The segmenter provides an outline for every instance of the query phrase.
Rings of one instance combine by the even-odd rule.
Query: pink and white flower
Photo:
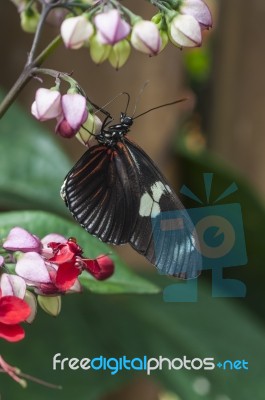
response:
[[[69,138],[73,137],[79,130],[82,125],[88,118],[88,113],[86,105],[86,101],[85,97],[77,93],[69,93],[62,96],[62,115],[58,119],[58,123],[56,127],[56,132],[62,136],[62,137]]]
[[[77,49],[81,48],[84,44],[92,35],[94,30],[93,26],[84,15],[80,15],[80,16],[68,18],[64,20],[61,26],[61,35],[63,40],[66,47],[70,49]]]
[[[162,48],[162,40],[158,29],[155,23],[151,21],[141,20],[135,24],[132,30],[131,39],[132,46],[137,50],[147,54],[153,56],[158,54]]]
[[[26,230],[20,227],[15,227],[10,230],[10,231],[8,235],[3,244],[3,248],[6,250],[13,251],[30,252],[29,251],[39,252],[42,246],[40,240],[37,236],[33,235]]]
[[[114,9],[103,13],[97,14],[94,19],[95,24],[97,29],[97,36],[99,41],[103,44],[113,45],[127,37],[131,30],[130,26],[121,16],[118,10]]]
[[[196,47],[201,46],[202,40],[201,28],[199,23],[194,17],[190,15],[186,15],[178,14],[173,19],[170,24],[169,29],[169,36],[172,43],[179,47]]]
[[[31,108],[31,112],[35,118],[41,121],[45,121],[51,119],[56,118],[62,113],[61,102],[61,96],[60,92],[56,90],[43,88],[39,88],[36,93],[35,97],[35,101],[33,103]]]
[[[209,9],[207,5],[201,0],[184,0],[180,8],[180,13],[186,15],[190,15],[194,17],[199,23],[200,24],[202,29],[208,29],[213,26],[212,25],[212,17]]]

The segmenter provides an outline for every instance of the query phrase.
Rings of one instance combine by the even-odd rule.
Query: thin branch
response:
[[[40,37],[43,29],[44,23],[48,15],[52,8],[50,7],[48,3],[43,3],[42,8],[40,19],[36,30],[31,49],[29,53],[27,62],[26,66],[28,66],[32,64],[33,60],[34,59],[38,44],[39,44]]]
[[[40,54],[32,63],[30,66],[25,67],[25,68],[17,80],[4,99],[0,105],[0,119],[1,119],[10,106],[14,101],[22,90],[32,77],[32,70],[37,67],[41,65],[45,60],[58,46],[61,42],[61,37],[57,36]]]

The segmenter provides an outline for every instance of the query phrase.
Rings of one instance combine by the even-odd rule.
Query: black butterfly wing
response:
[[[152,161],[141,148],[124,137],[124,143],[120,142],[111,148],[99,144],[92,147],[83,155],[66,177],[62,189],[62,196],[75,219],[89,232],[105,242],[116,244],[123,244],[129,242],[136,251],[143,255],[158,268],[161,273],[177,276],[183,278],[194,278],[199,275],[200,265],[200,257],[195,249],[196,237],[193,226],[188,215],[178,198],[170,188],[163,176]]]
[[[151,263],[155,265],[162,274],[166,274],[186,279],[195,278],[199,275],[201,268],[201,257],[198,249],[198,243],[194,227],[187,212],[178,198],[172,190],[164,177],[153,162],[141,148],[126,138],[125,137],[124,141],[137,171],[138,186],[140,189],[139,197],[140,197],[138,213],[136,215],[136,221],[130,243],[135,250],[146,257]]]
[[[90,233],[96,236],[104,242],[115,244],[123,244],[128,242],[133,233],[134,226],[136,221],[135,216],[138,212],[139,191],[137,178],[135,174],[135,167],[132,160],[128,155],[128,149],[121,143],[117,143],[116,147],[110,148],[100,144],[94,146],[88,149],[68,174],[65,179],[61,192],[62,197],[74,217],[82,227],[83,227]]]

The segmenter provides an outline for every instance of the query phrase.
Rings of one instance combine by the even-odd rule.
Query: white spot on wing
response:
[[[161,212],[159,204],[155,202],[153,202],[152,212],[151,213],[151,217],[154,218]]]
[[[140,207],[139,212],[140,216],[150,216],[152,210],[153,204],[153,200],[150,195],[146,192],[142,195],[140,202]]]
[[[166,191],[166,188],[161,181],[157,181],[156,183],[151,186],[151,188],[153,196],[153,200],[157,202],[159,202],[159,201],[162,196]]]
[[[159,202],[162,196],[167,190],[163,183],[159,181],[156,181],[151,187],[151,189],[152,195],[151,195],[147,192],[144,193],[141,198],[140,203],[140,207],[139,212],[140,216],[150,216],[150,214],[152,218],[155,218],[161,211],[159,204]]]

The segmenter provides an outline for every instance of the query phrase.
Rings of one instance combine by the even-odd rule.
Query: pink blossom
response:
[[[186,15],[178,14],[173,19],[171,22],[170,27],[169,33],[170,39],[173,43],[179,47],[197,47],[201,45],[202,41],[201,28],[199,23],[194,17],[190,15]]]
[[[28,252],[30,251],[39,252],[41,248],[41,244],[40,240],[37,236],[33,235],[26,230],[20,227],[15,227],[10,230],[10,231],[6,239],[3,244],[3,248],[10,251],[15,251]]]
[[[207,29],[211,27],[212,27],[212,17],[209,9],[207,5],[201,0],[184,0],[180,8],[180,13],[193,16],[200,24],[202,29]]]
[[[68,18],[64,20],[61,26],[61,35],[63,40],[66,47],[72,49],[78,49],[83,46],[84,43],[92,36],[93,32],[93,26],[87,19],[84,15],[80,15],[80,16]]]
[[[6,274],[8,273],[4,273],[1,275],[0,284],[0,289],[2,293],[2,296],[14,296],[23,299],[25,295],[26,291],[26,284],[23,278],[20,277],[16,275]]]
[[[134,48],[138,50],[151,56],[157,55],[160,51],[162,46],[162,40],[158,29],[155,23],[149,21],[145,21],[143,20],[136,23],[132,29],[131,42]]]
[[[106,44],[113,45],[118,42],[125,38],[129,33],[131,28],[129,24],[125,20],[121,18],[119,11],[115,9],[103,13],[97,14],[94,19],[95,24],[97,29],[97,33],[98,39],[102,44]]]
[[[39,88],[36,93],[35,100],[32,105],[31,112],[35,118],[41,121],[45,121],[51,119],[56,118],[62,113],[61,102],[61,96],[60,91],[43,88]]]
[[[88,112],[86,106],[86,101],[85,97],[79,94],[75,93],[69,93],[62,96],[62,110],[63,112],[62,117],[58,118],[58,123],[56,128],[56,132],[60,134],[62,137],[69,138],[73,137],[79,130],[82,124],[87,120],[88,116]]]

